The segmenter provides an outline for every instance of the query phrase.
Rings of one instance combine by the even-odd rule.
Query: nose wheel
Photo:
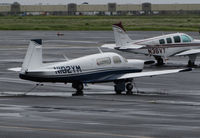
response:
[[[83,96],[84,95],[83,91],[84,85],[83,87],[83,83],[79,82],[74,82],[73,84],[72,82],[72,87],[77,90],[76,93],[72,94],[72,96]]]
[[[126,90],[127,90],[126,94],[128,95],[132,95],[133,94],[132,90],[133,88],[133,84],[131,83],[127,83],[126,86]]]

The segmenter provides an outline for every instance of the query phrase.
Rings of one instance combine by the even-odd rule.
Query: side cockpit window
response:
[[[170,38],[166,38],[166,40],[168,44],[172,43],[172,39]]]
[[[165,40],[164,39],[160,39],[159,42],[161,44],[165,44]]]
[[[181,35],[182,42],[191,42],[191,38],[189,36],[185,35]]]
[[[98,63],[96,64],[100,66],[107,65],[111,64],[111,59],[109,57],[105,57],[103,58],[99,58],[95,61]]]
[[[181,41],[181,40],[180,36],[175,36],[173,37],[174,39],[175,44],[176,43],[180,43]]]
[[[114,56],[113,59],[114,64],[118,64],[122,62],[119,56]]]

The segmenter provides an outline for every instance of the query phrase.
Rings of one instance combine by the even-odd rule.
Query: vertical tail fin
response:
[[[117,24],[113,24],[113,28],[112,26],[114,33],[114,35],[117,48],[118,47],[122,47],[133,41],[134,40],[131,40],[124,29],[124,27],[123,27],[121,22]]]
[[[42,66],[42,40],[40,39],[34,39],[30,41],[28,49],[25,57],[23,62],[21,72],[25,72],[31,69],[37,69],[37,68]]]

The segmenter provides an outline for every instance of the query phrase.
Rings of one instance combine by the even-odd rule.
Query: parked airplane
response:
[[[190,36],[184,33],[175,33],[151,38],[139,40],[131,40],[124,29],[121,23],[121,22],[117,24],[113,24],[113,28],[115,40],[116,44],[105,44],[101,47],[106,47],[112,49],[120,50],[121,51],[130,52],[138,54],[142,54],[152,56],[157,60],[157,65],[163,65],[164,63],[163,59],[167,59],[168,57],[175,56],[187,56],[189,57],[188,66],[194,66],[195,64],[196,57],[200,54],[200,40],[194,39]]]
[[[48,63],[43,63],[42,54],[42,39],[34,39],[36,40],[31,40],[24,60],[20,71],[19,76],[22,79],[38,82],[53,82],[68,83],[72,83],[72,87],[78,91],[74,95],[83,95],[83,83],[91,83],[110,82],[114,82],[115,86],[114,87],[116,94],[121,94],[122,91],[125,91],[125,87],[127,90],[127,94],[131,94],[133,87],[132,82],[133,78],[158,75],[175,73],[192,70],[190,69],[177,69],[157,71],[142,72],[144,64],[143,60],[126,59],[120,55],[115,53],[108,52],[104,53],[101,51],[100,53],[96,54],[89,55],[82,57],[70,60],[60,62]],[[19,70],[19,68],[15,68],[12,70]]]

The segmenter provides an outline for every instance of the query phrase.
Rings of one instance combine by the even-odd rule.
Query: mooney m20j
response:
[[[189,69],[174,69],[170,70],[156,71],[142,72],[144,64],[144,61],[140,60],[134,60],[132,59],[128,60],[121,56],[115,53],[108,52],[104,53],[101,51],[100,53],[96,54],[89,55],[82,57],[70,60],[60,62],[48,63],[43,63],[42,56],[42,39],[34,39],[36,40],[31,40],[24,60],[20,72],[19,77],[22,79],[38,82],[53,82],[68,83],[72,83],[72,87],[77,90],[75,95],[83,95],[83,91],[84,83],[91,83],[110,82],[114,82],[114,87],[116,94],[121,94],[121,92],[127,90],[127,95],[132,93],[133,86],[132,84],[133,78],[158,75],[176,73],[186,71]]]
[[[147,55],[154,56],[157,61],[157,65],[163,65],[164,63],[163,59],[167,59],[168,57],[175,56],[187,56],[189,57],[188,66],[194,66],[195,64],[196,57],[200,54],[200,40],[194,39],[190,36],[184,33],[175,33],[151,38],[139,40],[131,40],[124,29],[121,23],[121,22],[117,24],[113,24],[113,28],[115,40],[116,44],[105,44],[101,47],[106,47],[112,49],[120,50],[121,51],[130,52],[138,54],[142,54]]]

